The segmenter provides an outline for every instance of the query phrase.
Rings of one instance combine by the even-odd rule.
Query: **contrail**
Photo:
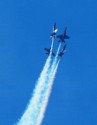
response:
[[[48,73],[49,68],[50,66],[51,58],[52,48],[53,50],[54,37],[52,40],[51,51],[49,57],[48,57],[44,67],[41,73],[36,85],[31,99],[30,100],[30,101],[24,113],[21,118],[17,124],[18,125],[37,125],[37,122],[40,111],[42,107],[42,104],[41,106],[44,97],[44,93],[46,88],[47,87],[45,83]]]

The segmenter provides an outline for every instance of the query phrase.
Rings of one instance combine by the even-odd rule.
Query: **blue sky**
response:
[[[62,33],[66,25],[68,28],[68,33],[71,37],[68,42],[67,51],[60,63],[54,84],[52,92],[42,125],[57,125],[61,124],[66,125],[97,125],[97,62],[97,4],[97,0],[56,0],[58,1],[52,0],[33,1],[29,0],[13,0],[15,1],[7,0],[1,0],[0,3],[0,125],[12,125],[17,122],[18,118],[22,115],[28,103],[34,88],[37,79],[42,69],[44,64],[47,57],[44,52],[44,47],[49,47],[51,44],[51,40],[49,36],[52,30],[52,26],[55,20],[59,29],[58,34]],[[58,45],[57,39],[54,45],[54,50],[56,50]]]

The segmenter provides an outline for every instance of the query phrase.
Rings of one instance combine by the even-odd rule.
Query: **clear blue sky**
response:
[[[49,36],[52,30],[52,26],[55,20],[59,29],[58,33],[63,32],[65,26],[69,27],[68,28],[68,33],[71,37],[68,42],[67,51],[60,63],[54,84],[52,92],[42,125],[97,125],[97,0],[41,0],[1,0],[0,3],[0,125],[12,125],[17,122],[18,118],[20,118],[26,107],[33,91],[36,81],[42,69],[44,64],[47,57],[44,52],[44,47],[49,47],[51,43]],[[54,49],[56,50],[56,46],[59,46],[56,40]]]

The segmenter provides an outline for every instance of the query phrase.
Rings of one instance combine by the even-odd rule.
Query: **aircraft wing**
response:
[[[44,48],[45,51],[50,52],[50,49],[46,48]]]
[[[47,55],[51,54],[50,53],[50,51],[51,47],[50,49],[46,48],[43,49],[45,50]],[[55,56],[55,54],[56,53],[52,52],[52,56]]]
[[[44,53],[48,55],[50,54],[48,53]]]
[[[62,35],[58,35],[55,37],[60,38],[62,37]]]
[[[57,35],[57,38],[61,38],[63,36],[61,35]]]

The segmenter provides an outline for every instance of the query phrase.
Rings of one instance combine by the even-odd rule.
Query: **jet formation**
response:
[[[63,56],[66,51],[67,43],[66,45],[66,40],[70,38],[67,34],[67,27],[65,27],[64,32],[62,34],[58,35],[56,35],[56,34],[58,30],[57,25],[56,27],[56,23],[54,23],[52,33],[51,32],[50,37],[54,39],[57,38],[58,40],[58,42],[63,43],[64,43],[64,45],[62,49],[59,53],[58,56],[61,57]],[[44,50],[45,50],[47,55],[49,55],[51,50],[51,46],[50,48],[44,48]],[[51,55],[52,53],[52,56],[56,56],[56,54],[52,51]]]

